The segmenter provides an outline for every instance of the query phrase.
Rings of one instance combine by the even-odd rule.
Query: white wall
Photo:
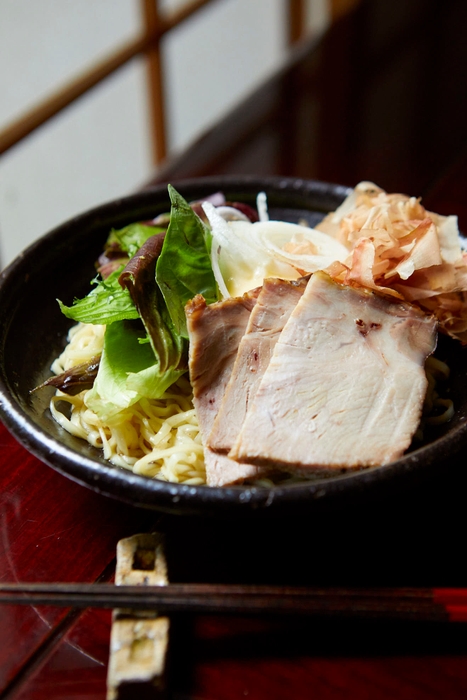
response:
[[[6,264],[34,239],[73,215],[100,203],[133,191],[146,181],[152,172],[144,64],[136,58],[103,84],[89,93],[0,158],[0,267]],[[218,0],[163,39],[170,153],[181,150],[277,68],[286,55],[285,0]],[[134,0],[0,0],[0,129],[66,81],[108,54],[116,45],[137,35],[140,27],[139,2]],[[309,0],[309,24],[319,28],[326,23],[325,0]],[[161,7],[169,9],[182,5],[184,0],[162,0]]]
[[[283,62],[286,54],[285,18],[285,3],[281,0],[220,0],[207,8],[166,36],[163,44],[167,74],[167,97],[169,142],[173,150],[180,150],[193,137],[231,108],[238,100],[247,94]]]

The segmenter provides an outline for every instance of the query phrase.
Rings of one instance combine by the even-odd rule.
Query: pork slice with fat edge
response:
[[[247,326],[251,311],[256,302],[260,289],[255,289],[238,298],[231,298],[207,306],[203,296],[198,295],[186,305],[186,313],[189,338],[189,369],[194,398],[194,402],[204,446],[207,484],[211,486],[220,486],[242,482],[246,479],[255,477],[263,473],[264,469],[234,461],[225,456],[217,455],[206,446],[206,439],[210,432],[223,398],[225,390],[233,367],[239,344]]]
[[[275,347],[273,355],[248,412],[237,440],[229,454],[231,458],[260,465],[275,464],[284,469],[304,474],[316,471],[347,470],[386,464],[400,457],[409,446],[419,423],[427,384],[423,363],[436,347],[437,321],[413,306],[366,290],[337,284],[324,273],[315,273],[289,319]]]
[[[295,281],[289,281],[276,278],[269,278],[264,281],[256,303],[250,315],[246,330],[240,342],[237,354],[223,400],[206,444],[217,453],[228,454],[240,431],[250,403],[253,399],[262,378],[267,368],[276,343],[289,317],[303,293],[308,280],[304,278]]]

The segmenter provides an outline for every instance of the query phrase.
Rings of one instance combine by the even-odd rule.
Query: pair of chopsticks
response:
[[[97,583],[86,584],[80,583],[17,583],[11,584],[0,584],[0,604],[47,605],[80,608],[126,608],[134,610],[153,609],[165,614],[181,613],[210,614],[288,614],[333,617],[388,619],[432,621],[467,622],[467,589],[461,588],[325,588],[260,585],[214,584],[170,584],[166,586],[117,586],[113,584]]]

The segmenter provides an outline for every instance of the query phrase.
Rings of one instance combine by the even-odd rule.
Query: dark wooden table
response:
[[[350,185],[369,179],[385,188],[423,197],[424,205],[441,213],[458,213],[461,227],[467,231],[467,65],[467,4],[462,0],[406,0],[402,3],[369,0],[332,27],[323,39],[299,47],[290,64],[183,155],[166,165],[155,177],[153,183],[202,175],[226,173],[274,174],[319,179]],[[0,426],[0,494],[1,512],[0,575],[4,581],[83,581],[112,580],[116,542],[123,536],[156,528],[166,533],[171,579],[177,581],[304,583],[328,585],[382,585],[467,586],[465,557],[467,476],[463,461],[441,464],[438,474],[401,492],[307,517],[278,520],[215,521],[199,518],[161,515],[127,506],[94,493],[61,476],[30,455]],[[174,626],[169,677],[171,698],[201,700],[309,698],[375,700],[464,699],[467,695],[467,637],[465,625],[259,619],[210,617],[185,619]],[[0,698],[30,700],[65,698],[104,699],[111,613],[7,606],[0,608]]]

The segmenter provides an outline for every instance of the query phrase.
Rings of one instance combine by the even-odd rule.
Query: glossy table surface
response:
[[[325,180],[347,185],[370,179],[384,188],[421,196],[426,207],[444,214],[458,213],[461,230],[467,231],[467,46],[463,35],[467,17],[467,6],[462,0],[393,3],[369,0],[334,25],[323,38],[299,47],[287,67],[189,149],[155,175],[153,183],[211,174],[273,174]],[[163,515],[126,506],[91,491],[58,474],[32,456],[0,425],[0,496],[1,510],[0,575],[3,581],[83,581],[112,580],[118,539],[148,529],[166,532],[170,580],[372,586],[376,585],[467,586],[465,556],[467,476],[463,454],[456,462],[440,464],[437,475],[382,498],[285,521],[259,518],[234,521]],[[168,697],[189,700],[309,698],[375,700],[467,697],[467,638],[465,625],[418,623],[288,620],[211,616],[179,619],[173,624]],[[0,608],[0,699],[104,698],[111,618],[108,611],[4,606]]]

